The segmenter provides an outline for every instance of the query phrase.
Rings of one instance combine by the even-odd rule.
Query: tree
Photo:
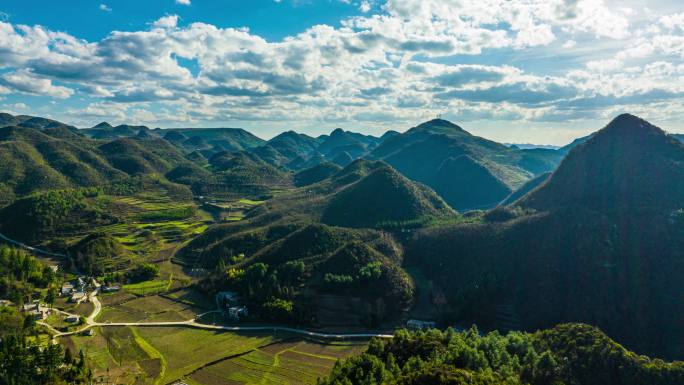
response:
[[[54,304],[56,297],[56,290],[53,288],[55,287],[52,287],[48,288],[45,298],[45,302],[52,308]]]

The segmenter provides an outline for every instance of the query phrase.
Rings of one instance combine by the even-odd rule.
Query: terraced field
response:
[[[257,333],[245,333],[217,332],[186,328],[170,327],[141,327],[135,332],[142,338],[164,358],[165,370],[158,379],[159,383],[165,384],[181,378],[213,362],[219,361],[223,358],[247,353],[259,347],[278,341],[282,337],[276,337],[269,334]]]
[[[315,384],[317,379],[328,374],[338,359],[343,359],[364,350],[366,346],[366,342],[353,342],[319,343],[300,340],[291,340],[276,343],[208,366],[194,373],[187,378],[186,382],[197,385],[242,384],[281,384],[285,385],[306,384]]]
[[[142,322],[165,321],[183,321],[191,319],[197,314],[211,310],[208,308],[197,306],[188,301],[171,297],[161,296],[156,296],[138,297],[110,307],[105,307],[102,311],[98,319],[99,322]],[[200,296],[199,294],[193,293],[188,293],[184,295]]]

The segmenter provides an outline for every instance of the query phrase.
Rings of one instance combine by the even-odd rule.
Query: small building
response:
[[[64,283],[61,288],[60,290],[60,294],[63,296],[67,296],[71,295],[74,291],[74,286],[70,283]]]
[[[234,306],[229,308],[228,307],[226,314],[229,320],[238,321],[245,318],[248,316],[248,311],[246,307],[244,306]]]
[[[83,332],[82,333],[83,336],[94,336],[94,330],[91,328],[88,329]]]
[[[413,330],[424,330],[434,328],[436,327],[436,323],[432,321],[427,321],[411,319],[407,321],[406,326],[408,329]]]
[[[65,322],[70,323],[77,323],[79,320],[79,316],[77,315],[70,315],[64,318]]]
[[[83,301],[87,298],[87,294],[85,292],[81,291],[77,291],[72,294],[69,300],[69,302],[75,303],[79,303]]]
[[[29,312],[30,316],[31,314],[35,320],[42,320],[46,318],[47,318],[47,309],[42,308],[38,308]]]

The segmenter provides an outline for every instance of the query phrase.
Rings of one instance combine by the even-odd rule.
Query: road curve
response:
[[[28,250],[35,253],[55,257],[66,257],[64,254],[54,253],[44,250],[30,246],[18,241],[12,239],[8,237],[1,233],[0,234],[0,240],[4,240],[6,242],[20,247]]]
[[[328,333],[316,332],[303,329],[279,326],[232,326],[205,324],[197,322],[196,320],[207,314],[217,312],[216,310],[197,315],[194,319],[184,321],[154,322],[122,322],[118,323],[104,322],[95,322],[95,319],[101,311],[101,304],[97,296],[99,289],[99,287],[87,296],[94,305],[93,312],[85,319],[86,323],[82,328],[69,332],[59,332],[48,324],[43,322],[37,322],[46,327],[54,333],[53,340],[61,337],[79,334],[93,327],[124,327],[128,326],[143,327],[188,327],[207,330],[228,331],[270,331],[274,332],[278,331],[287,332],[312,337],[328,339],[371,338],[393,338],[393,334],[371,333]],[[61,311],[58,312],[68,315],[71,314]]]

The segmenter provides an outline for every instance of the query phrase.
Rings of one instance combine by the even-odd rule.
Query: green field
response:
[[[98,322],[140,322],[163,321],[185,321],[194,318],[197,314],[205,312],[211,309],[193,305],[191,302],[180,299],[170,299],[159,296],[148,296],[129,300],[111,307],[105,307],[98,318]],[[186,294],[189,295],[199,296],[199,294]]]
[[[269,334],[218,332],[187,328],[149,327],[142,327],[137,329],[137,334],[164,357],[166,369],[160,383],[166,384],[182,377],[200,368],[209,363],[231,356],[246,353],[280,339]]]
[[[315,384],[317,379],[328,374],[337,360],[345,358],[365,350],[366,342],[317,343],[298,340],[290,340],[276,343],[250,352],[246,354],[210,365],[194,373],[187,379],[189,384],[202,385],[239,384],[280,384],[284,385],[305,384]]]

